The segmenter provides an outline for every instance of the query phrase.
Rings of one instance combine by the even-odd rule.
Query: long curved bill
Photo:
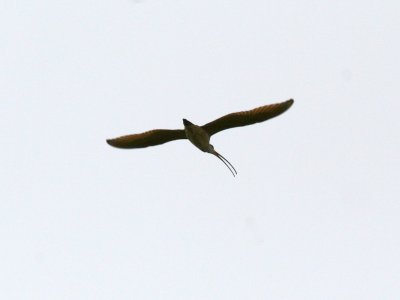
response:
[[[213,154],[221,160],[228,168],[232,174],[233,176],[237,175],[237,172],[233,165],[224,157],[220,154],[214,150],[212,153]]]

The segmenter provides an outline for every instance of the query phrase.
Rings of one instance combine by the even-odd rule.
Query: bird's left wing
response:
[[[266,105],[247,111],[243,111],[229,114],[219,118],[202,126],[201,126],[210,136],[219,132],[226,129],[237,127],[245,126],[257,123],[262,122],[275,117],[283,113],[291,107],[293,103],[293,99],[290,99],[284,102]]]
[[[155,129],[141,133],[123,136],[112,139],[108,139],[107,142],[110,145],[119,148],[129,149],[132,148],[142,148],[150,146],[153,146],[180,139],[185,139],[187,138],[184,130],[175,130],[159,129]]]

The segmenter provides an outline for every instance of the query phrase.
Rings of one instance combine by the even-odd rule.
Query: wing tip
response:
[[[118,145],[115,141],[117,140],[115,139],[106,139],[106,143],[111,146],[116,147],[118,147]]]
[[[283,111],[287,111],[294,103],[294,99],[291,98],[291,99],[285,101],[281,103],[280,103],[282,107],[285,110]]]
[[[115,138],[111,139],[106,139],[107,144],[115,148],[122,149],[126,149],[135,148],[128,145],[123,141],[119,138]]]

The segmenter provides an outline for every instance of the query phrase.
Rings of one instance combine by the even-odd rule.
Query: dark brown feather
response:
[[[223,130],[231,128],[244,126],[265,121],[281,114],[291,107],[294,101],[291,99],[281,103],[267,105],[263,106],[247,111],[238,112],[229,114],[217,119],[202,126],[203,129],[207,131],[210,136]]]
[[[108,139],[107,142],[110,145],[119,148],[123,148],[127,149],[134,148],[142,148],[150,146],[153,146],[180,139],[186,139],[186,135],[184,130],[172,130],[160,129],[152,130],[138,134],[128,135],[112,139]]]

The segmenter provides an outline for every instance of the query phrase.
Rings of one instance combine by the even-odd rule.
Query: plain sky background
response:
[[[12,1],[0,0],[0,298],[9,300],[20,299],[297,299],[400,299],[400,191],[399,187],[400,153],[399,130],[400,26],[398,1],[243,1],[235,0],[49,1]],[[295,98],[294,106],[282,116],[264,123],[218,133],[211,142],[239,171],[235,179],[218,159],[195,148],[187,141],[178,141],[157,147],[135,150],[120,150],[107,146],[105,139],[155,128],[183,128],[182,117],[200,125],[228,113]]]

